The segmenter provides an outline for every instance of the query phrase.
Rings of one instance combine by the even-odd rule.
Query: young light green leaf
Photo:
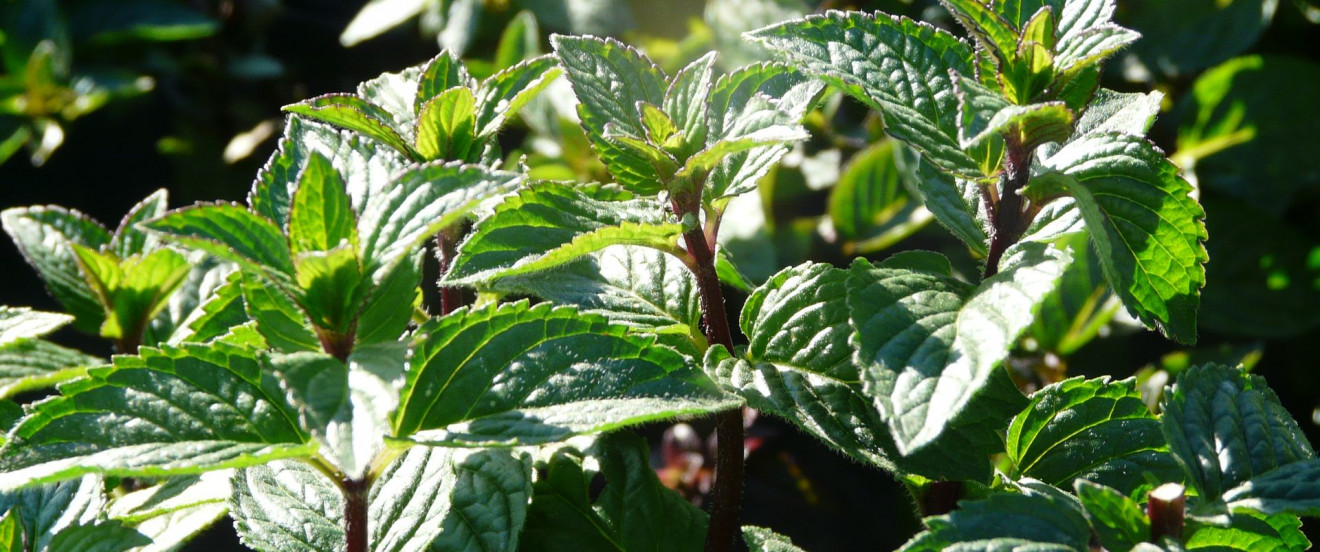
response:
[[[19,524],[18,513],[6,511],[0,518],[0,551],[7,552],[24,552],[24,542],[22,528]]]
[[[1107,550],[1130,550],[1140,543],[1148,541],[1151,536],[1150,522],[1140,505],[1135,501],[1117,490],[1082,479],[1077,479],[1074,484],[1076,494],[1083,507],[1085,516],[1090,522],[1102,546]]]
[[[1179,170],[1151,144],[1132,135],[1112,134],[1093,134],[1070,143],[1048,160],[1047,166],[1070,178],[1059,179],[1075,199],[1098,252],[1106,278],[1130,311],[1148,325],[1157,327],[1166,335],[1185,344],[1196,340],[1196,316],[1208,258],[1202,243],[1207,238],[1201,206],[1190,196],[1191,186],[1177,174]]]
[[[391,147],[406,155],[416,157],[416,153],[404,138],[394,128],[395,122],[390,112],[366,99],[348,94],[328,94],[302,102],[285,106],[282,110],[360,133]]]
[[[417,89],[412,111],[419,114],[423,111],[425,105],[435,97],[447,90],[455,88],[471,88],[475,85],[475,81],[470,75],[460,59],[452,51],[444,50],[435,57],[425,64],[417,81]]]
[[[882,112],[889,134],[916,147],[928,161],[947,171],[970,177],[980,175],[980,168],[959,146],[957,139],[958,106],[951,74],[972,75],[972,48],[952,35],[927,24],[881,14],[873,15],[832,11],[825,14],[779,24],[749,33],[748,37],[778,52],[808,73],[823,79]]]
[[[945,6],[955,18],[980,45],[1000,60],[999,64],[1016,61],[1019,36],[1014,24],[1003,18],[1001,14],[994,11],[988,3],[977,0],[941,0],[941,4]]]
[[[145,228],[175,242],[204,251],[216,257],[234,262],[246,268],[268,274],[293,274],[293,269],[288,242],[280,228],[270,221],[237,204],[217,203],[197,205],[173,211],[143,224]]]
[[[277,461],[234,471],[232,482],[233,493],[230,499],[230,512],[239,537],[246,546],[259,550],[277,550],[283,552],[335,552],[344,550],[345,542],[343,498],[335,484],[322,473],[302,462]]]
[[[421,84],[424,68],[420,66],[412,66],[397,72],[384,73],[372,79],[359,83],[356,96],[378,106],[392,118],[382,120],[388,122],[392,121],[395,129],[406,143],[415,138],[412,134],[417,113],[418,98],[421,92]]]
[[[541,35],[536,17],[531,11],[520,11],[512,19],[501,34],[494,58],[494,67],[499,71],[513,66],[522,61],[536,56],[541,53],[540,41]]]
[[[949,550],[968,551],[974,550],[1050,552],[1076,551],[1089,550],[1090,529],[1079,507],[1068,499],[1050,494],[1027,490],[1023,494],[1009,493],[997,493],[981,500],[961,502],[953,513],[926,519],[927,531],[917,536],[901,548],[901,552],[933,552]]]
[[[678,131],[682,132],[682,147],[675,153],[680,159],[693,153],[706,143],[708,124],[707,106],[713,83],[713,70],[715,59],[715,53],[711,52],[692,62],[677,73],[666,91],[661,111],[671,117]]]
[[[1165,445],[1159,420],[1148,410],[1133,378],[1112,383],[1106,378],[1087,380],[1077,377],[1051,385],[1032,395],[1030,406],[1014,418],[1007,431],[1006,450],[1015,467],[1012,474],[1037,479],[1062,488],[1072,486],[1074,481],[1083,479],[1115,489],[1124,494],[1131,493],[1147,481],[1147,474],[1162,482],[1181,482],[1181,471]]]
[[[977,147],[992,136],[1008,134],[1028,149],[1034,149],[1041,144],[1049,142],[1063,142],[1072,132],[1073,115],[1063,102],[1047,102],[1024,105],[1011,104],[999,94],[986,88],[972,78],[957,77],[956,81],[960,110],[958,129],[960,147],[967,149]],[[976,0],[966,0],[971,4]]]
[[[481,140],[489,140],[496,135],[506,122],[549,86],[562,73],[562,69],[556,66],[557,60],[552,56],[546,55],[522,61],[502,70],[483,81],[477,89],[476,136]]]
[[[94,473],[131,476],[181,475],[254,464],[277,458],[311,454],[306,433],[296,424],[296,414],[285,403],[272,374],[264,373],[250,352],[218,344],[207,346],[187,344],[181,347],[141,348],[140,356],[116,356],[112,367],[90,369],[87,378],[64,384],[61,396],[38,403],[10,434],[10,439],[0,450],[0,488],[12,489]]]
[[[127,258],[133,255],[146,253],[157,246],[157,240],[149,234],[142,231],[136,227],[137,223],[161,216],[168,210],[168,192],[161,188],[133,206],[121,221],[112,238],[110,248],[119,258]]]
[[[21,307],[0,306],[0,347],[6,346],[13,342],[27,338],[42,337],[68,324],[73,321],[73,317],[62,313],[35,311],[29,308]]]
[[[535,482],[521,549],[530,552],[546,552],[564,550],[600,550],[670,552],[684,552],[700,549],[706,533],[707,515],[675,492],[664,487],[656,477],[650,465],[645,443],[637,436],[623,432],[599,438],[592,447],[581,451],[570,448],[559,449],[546,461],[545,476]],[[598,475],[605,480],[604,488],[595,493],[591,482]]]
[[[73,245],[74,252],[85,277],[104,306],[107,315],[99,332],[103,337],[135,343],[140,341],[151,320],[167,306],[168,298],[186,279],[192,267],[184,256],[170,249],[158,249],[143,256],[135,256],[122,261],[79,245]]]
[[[902,184],[902,175],[895,161],[895,141],[884,141],[868,147],[854,155],[843,168],[838,181],[830,194],[828,212],[835,231],[842,240],[853,243],[883,234],[901,221],[908,218],[916,206]]]
[[[356,341],[360,345],[395,342],[404,334],[414,311],[402,306],[415,307],[420,303],[421,293],[419,288],[422,277],[422,250],[418,250],[413,255],[398,262],[371,287],[357,316]]]
[[[476,141],[476,98],[469,88],[451,88],[437,95],[426,103],[418,114],[416,134],[416,150],[424,160],[448,160],[471,161],[475,154],[480,154],[480,149]]]
[[[243,301],[248,318],[256,322],[256,329],[273,348],[286,352],[309,351],[321,351],[321,344],[305,313],[300,310],[290,297],[265,281],[262,277],[245,271],[242,275],[241,286]]]
[[[753,526],[743,526],[742,530],[743,538],[751,552],[806,552],[794,545],[789,538],[778,534],[766,528]]]
[[[1278,468],[1314,459],[1315,454],[1298,426],[1260,376],[1252,375],[1239,368],[1210,364],[1192,368],[1182,373],[1172,391],[1165,393],[1163,404],[1163,429],[1170,449],[1186,471],[1189,483],[1207,500],[1215,500],[1234,488]]]
[[[655,343],[655,338],[628,334],[623,327],[610,325],[604,318],[578,313],[575,309],[542,304],[532,307],[523,302],[458,312],[419,327],[399,405],[394,420],[395,436],[426,443],[450,445],[522,445],[554,442],[576,435],[693,413],[702,413],[728,408],[739,403],[721,394],[703,374],[689,366],[681,354]]]
[[[515,196],[508,197],[491,214],[478,222],[469,237],[460,245],[460,254],[445,277],[446,285],[479,283],[555,267],[611,245],[638,245],[676,253],[682,228],[658,201],[644,199],[631,199],[631,195],[609,188],[577,186],[563,183],[541,182],[529,186]]]
[[[87,284],[78,268],[71,245],[78,244],[94,249],[110,244],[112,235],[97,222],[80,213],[53,206],[6,209],[0,216],[4,228],[16,245],[26,261],[38,272],[50,294],[75,318],[75,327],[82,331],[92,333],[97,332],[104,318],[104,311],[95,294]]]
[[[629,326],[653,333],[677,332],[686,335],[701,335],[699,295],[694,277],[684,264],[674,256],[651,249],[637,246],[612,246],[556,270],[539,273],[526,277],[512,277],[497,281],[495,289],[535,296],[560,304],[574,306],[583,312],[602,315],[614,323]]]
[[[641,53],[612,39],[552,35],[551,41],[558,59],[580,102],[578,110],[582,125],[603,162],[621,185],[640,194],[653,194],[663,189],[659,176],[647,161],[604,139],[606,123],[614,123],[633,136],[646,136],[635,109],[638,101],[662,106],[666,85],[666,75]]]
[[[497,449],[470,451],[415,446],[384,471],[371,493],[369,514],[373,552],[422,552],[429,550],[472,552],[513,552],[518,549],[519,534],[525,521],[532,492],[531,459],[526,453]]]
[[[362,300],[368,291],[359,261],[353,249],[347,243],[330,251],[302,253],[295,260],[295,278],[300,290],[297,301],[318,332],[328,331],[343,335],[348,335],[362,304]]]
[[[301,253],[332,250],[344,242],[350,243],[352,251],[357,249],[358,239],[355,217],[342,179],[329,160],[320,154],[312,152],[298,177],[298,186],[291,202],[288,227],[288,241],[291,253],[296,256]]]
[[[0,398],[9,398],[28,391],[51,388],[60,383],[83,375],[88,367],[104,364],[105,360],[95,357],[39,339],[20,339],[0,346]]]
[[[482,202],[510,191],[518,185],[522,177],[516,173],[492,170],[476,165],[454,163],[431,163],[411,167],[367,198],[359,220],[359,231],[362,238],[362,261],[365,271],[379,281],[385,269],[409,255],[424,241],[443,229],[462,221]]]
[[[1007,263],[1012,267],[975,288],[946,276],[901,269],[876,268],[861,260],[854,263],[849,276],[848,306],[855,331],[856,358],[868,395],[872,396],[889,424],[899,450],[909,455],[934,441],[987,383],[1020,334],[1032,321],[1032,313],[1039,301],[1054,287],[1068,259],[1065,252],[1041,247],[1022,252],[1020,259]]]

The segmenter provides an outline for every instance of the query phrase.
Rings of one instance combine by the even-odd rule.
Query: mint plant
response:
[[[260,551],[587,550],[725,550],[800,551],[786,536],[740,523],[745,407],[785,419],[850,459],[889,472],[908,487],[925,524],[901,550],[1150,550],[1307,548],[1299,516],[1320,516],[1320,459],[1263,379],[1240,367],[1208,363],[1186,368],[1169,387],[1057,374],[1029,383],[1010,370],[1010,356],[1024,348],[1062,355],[1092,338],[1121,305],[1140,322],[1179,342],[1193,343],[1205,262],[1203,212],[1178,168],[1144,137],[1158,112],[1161,96],[1098,89],[1100,62],[1139,37],[1112,22],[1114,3],[1101,0],[946,1],[969,38],[904,18],[833,11],[769,26],[746,35],[782,58],[718,74],[712,53],[669,75],[642,52],[612,39],[555,35],[552,54],[514,63],[478,82],[453,53],[364,83],[355,95],[333,94],[294,104],[278,149],[258,174],[245,203],[200,204],[169,210],[163,191],[137,205],[113,233],[78,213],[50,206],[7,210],[3,225],[69,315],[6,307],[0,311],[0,396],[13,397],[59,384],[55,394],[22,406],[0,400],[0,545],[26,552],[172,550],[227,513],[245,545]],[[984,264],[970,276],[939,252],[908,250],[882,258],[791,266],[753,287],[721,245],[720,231],[734,197],[753,192],[790,151],[812,137],[804,124],[828,85],[877,110],[891,139],[864,161],[914,182],[906,201],[920,202]],[[533,180],[520,159],[506,159],[497,139],[503,124],[562,73],[572,88],[583,133],[612,182]],[[719,445],[709,513],[665,487],[652,468],[645,441],[622,429],[647,422],[713,416]],[[109,361],[51,343],[45,336],[67,323],[116,344]],[[434,316],[422,293],[424,249],[434,236],[440,253],[442,300]],[[725,286],[748,294],[734,325],[725,310]]]

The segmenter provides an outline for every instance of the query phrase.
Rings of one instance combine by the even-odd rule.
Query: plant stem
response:
[[[1151,528],[1150,542],[1157,543],[1165,536],[1176,540],[1181,538],[1184,526],[1185,508],[1185,490],[1183,486],[1173,483],[1167,483],[1149,492],[1147,506],[1147,514],[1150,520]]]
[[[1000,261],[1007,248],[1019,240],[1030,221],[1030,217],[1025,215],[1023,198],[1019,192],[1027,183],[1030,177],[1030,167],[1034,151],[1028,149],[1011,133],[1005,136],[1005,149],[1004,168],[999,200],[993,205],[987,201],[985,206],[993,223],[993,231],[983,278],[988,278],[997,274]]]
[[[440,265],[440,272],[442,276],[447,273],[456,255],[457,244],[464,232],[462,226],[454,226],[445,229],[436,235],[436,256]],[[456,287],[441,286],[439,291],[441,300],[440,315],[444,316],[463,306],[464,302],[462,288]]]
[[[345,500],[345,534],[347,547],[346,552],[367,552],[369,542],[368,513],[368,502],[370,486],[370,482],[365,476],[361,479],[345,478],[340,480],[339,485]]]
[[[921,497],[918,504],[922,517],[926,517],[947,514],[957,509],[957,503],[963,497],[964,491],[963,481],[935,481],[930,483]]]
[[[742,408],[717,413],[715,418],[717,443],[715,477],[710,520],[704,548],[706,552],[728,551],[738,535],[743,480],[744,442]],[[724,345],[729,351],[733,350],[732,336],[716,269],[711,237],[701,227],[686,231],[683,236],[698,286],[706,338],[711,345]],[[674,203],[675,211],[681,218],[684,213],[696,213],[698,208],[681,199],[676,199]]]
[[[355,340],[355,328],[350,327],[348,331],[344,333],[335,332],[335,331],[318,327],[315,330],[324,352],[346,363],[353,349]]]

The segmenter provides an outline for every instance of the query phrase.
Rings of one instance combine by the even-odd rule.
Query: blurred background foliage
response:
[[[323,93],[350,91],[362,80],[424,62],[444,47],[462,54],[477,78],[547,50],[549,33],[608,34],[640,47],[669,73],[712,49],[724,68],[765,60],[765,53],[739,39],[740,32],[824,9],[881,10],[954,26],[933,0],[0,0],[0,207],[54,203],[83,211],[111,227],[133,203],[159,187],[169,188],[174,206],[197,201],[242,200],[256,171],[270,154],[284,122],[279,107]],[[1320,107],[1320,4],[1312,0],[1120,0],[1118,20],[1146,37],[1108,65],[1103,85],[1121,91],[1161,90],[1166,98],[1152,137],[1187,172],[1208,212],[1210,261],[1196,348],[1180,348],[1126,319],[1089,255],[1081,254],[1013,357],[1013,368],[1024,390],[1072,375],[1136,377],[1156,391],[1183,367],[1206,361],[1243,362],[1266,377],[1315,442],[1320,442]],[[937,250],[954,259],[961,274],[975,276],[978,260],[936,223],[915,190],[911,154],[883,137],[880,117],[838,94],[829,94],[807,121],[814,139],[798,147],[763,184],[729,208],[721,238],[743,272],[756,284],[781,268],[810,260],[842,264],[858,254],[878,259],[909,248]],[[751,425],[745,523],[774,527],[808,550],[893,549],[917,530],[906,496],[887,475],[856,466],[786,426],[763,418]],[[525,162],[537,178],[606,179],[575,122],[569,87],[560,81],[523,113],[521,122],[500,137],[509,164]],[[707,469],[700,424],[695,433],[653,428],[655,462],[667,481],[698,500]],[[58,311],[13,247],[3,247],[3,303]],[[187,550],[239,550],[231,527],[222,523]],[[107,344],[66,331],[59,339],[89,351],[109,353]],[[736,316],[742,297],[731,289],[729,311]]]

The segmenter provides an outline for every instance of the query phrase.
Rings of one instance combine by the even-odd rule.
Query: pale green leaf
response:
[[[346,549],[343,498],[335,484],[324,474],[302,462],[277,461],[234,471],[232,482],[233,493],[230,499],[230,513],[239,537],[246,546],[263,551],[298,552],[342,552]]]
[[[219,344],[139,349],[140,356],[116,356],[114,366],[89,370],[88,377],[62,385],[62,395],[39,403],[11,432],[10,439],[0,450],[0,488],[13,488],[70,478],[90,473],[131,476],[181,475],[258,463],[271,459],[309,454],[306,435],[296,422],[296,415],[285,403],[272,374],[264,373],[252,353]]]
[[[3,226],[25,259],[40,275],[48,291],[75,319],[75,327],[82,331],[92,333],[97,332],[104,317],[104,312],[94,293],[83,279],[75,260],[71,245],[77,244],[96,249],[109,244],[112,238],[111,234],[97,222],[78,212],[54,206],[10,208],[0,214]]]
[[[188,207],[170,212],[163,216],[144,223],[144,227],[171,241],[202,250],[214,256],[237,263],[244,267],[270,274],[292,274],[293,269],[288,242],[280,228],[270,221],[237,204],[215,203]]]
[[[639,51],[611,39],[554,35],[551,39],[555,52],[579,100],[578,112],[583,126],[600,158],[621,185],[640,194],[653,194],[664,188],[659,176],[647,161],[605,140],[605,124],[612,123],[633,136],[646,136],[635,107],[638,101],[662,106],[666,85],[666,75]]]
[[[427,443],[458,445],[514,445],[548,443],[584,433],[606,430],[679,415],[727,409],[738,403],[720,393],[701,372],[690,367],[684,357],[673,350],[656,344],[654,337],[628,334],[622,326],[613,326],[600,316],[580,314],[574,309],[543,304],[532,307],[523,302],[463,311],[427,323],[417,330],[406,381],[394,421],[395,435]]]
[[[425,64],[417,83],[417,90],[413,108],[414,112],[420,114],[423,110],[425,105],[435,97],[447,90],[455,88],[472,88],[476,83],[462,62],[450,50],[443,50],[440,54]]]
[[[365,99],[349,94],[328,94],[286,106],[282,110],[359,133],[378,141],[404,154],[412,156],[416,154],[406,140],[394,128],[394,119],[389,112]]]
[[[62,313],[35,311],[29,308],[21,307],[0,306],[0,348],[21,339],[44,336],[68,324],[73,321],[73,317]]]
[[[1161,482],[1181,482],[1181,472],[1165,444],[1159,420],[1148,410],[1133,378],[1111,383],[1107,378],[1088,380],[1078,377],[1053,384],[1033,394],[1028,408],[1014,418],[1007,431],[1006,450],[1015,467],[1012,475],[1037,479],[1062,488],[1072,487],[1074,481],[1082,479],[1116,489],[1124,494],[1132,492],[1146,482],[1148,475]]]
[[[1018,258],[1004,263],[1009,267],[976,288],[947,276],[906,270],[874,267],[859,259],[850,271],[848,305],[855,334],[856,358],[867,393],[872,396],[890,426],[899,450],[909,454],[934,442],[990,380],[1023,331],[1031,324],[1036,306],[1054,287],[1068,260],[1067,253],[1041,247],[1023,251]]]
[[[1301,528],[1302,521],[1292,514],[1277,514],[1268,516],[1254,512],[1242,511],[1233,514],[1227,527],[1190,521],[1185,530],[1185,550],[1190,551],[1225,552],[1239,551],[1250,552],[1295,552],[1309,549],[1311,544]]]
[[[478,222],[470,235],[460,246],[460,254],[445,277],[446,284],[472,284],[542,270],[573,261],[611,245],[640,245],[675,253],[682,228],[659,201],[644,199],[630,199],[629,195],[606,188],[586,187],[563,183],[541,182],[530,185],[518,194],[507,198],[491,214]]]
[[[430,99],[422,108],[417,117],[416,150],[424,160],[447,160],[472,161],[475,156],[481,153],[476,137],[476,98],[469,88],[450,88]]]
[[[332,250],[345,241],[356,249],[358,240],[355,217],[342,179],[329,160],[320,154],[313,151],[298,178],[298,185],[291,202],[288,227],[288,241],[292,255],[308,252]]]
[[[927,24],[887,15],[832,11],[825,14],[779,24],[749,33],[748,37],[774,50],[809,73],[826,81],[882,112],[888,133],[916,147],[927,160],[945,170],[968,176],[980,175],[980,168],[959,146],[956,138],[958,110],[952,73],[967,76],[972,75],[972,48],[952,35]]]
[[[528,11],[520,11],[512,19],[501,34],[494,58],[494,66],[498,71],[511,67],[524,60],[529,59],[540,54],[541,50],[540,44],[541,34],[535,15]]]
[[[39,339],[22,339],[0,346],[0,398],[12,397],[24,392],[50,388],[60,383],[84,374],[87,368],[105,363],[103,359],[95,357]]]
[[[111,248],[119,258],[126,258],[136,254],[146,253],[158,246],[157,240],[149,234],[142,231],[136,227],[137,223],[161,216],[168,210],[168,192],[161,188],[133,206],[125,216],[116,230],[110,244]]]
[[[349,334],[367,291],[359,261],[353,249],[346,243],[330,251],[302,253],[295,260],[296,282],[299,288],[298,303],[316,329],[323,332],[327,331],[342,335]]]
[[[396,26],[421,13],[427,4],[427,0],[370,0],[354,17],[340,35],[339,40],[343,46],[350,47],[376,36]]]
[[[231,494],[230,481],[232,474],[228,471],[217,471],[195,476],[171,478],[160,484],[114,497],[107,506],[107,513],[111,518],[123,521],[151,539],[151,544],[133,550],[133,552],[167,552],[178,549],[186,542],[228,514],[228,500]]]
[[[1025,27],[1026,19],[1016,24],[1005,19],[1001,14],[996,12],[989,3],[978,0],[941,0],[941,4],[946,7],[955,18],[980,45],[1000,60],[1000,63],[1016,59],[1020,32],[1014,27]]]
[[[514,116],[534,98],[543,91],[562,73],[562,69],[556,66],[557,59],[549,55],[524,60],[500,71],[483,81],[477,89],[476,134],[481,140],[489,140],[497,134],[510,117]]]
[[[1129,310],[1147,325],[1159,328],[1167,336],[1186,344],[1196,342],[1196,315],[1205,278],[1206,251],[1202,243],[1207,239],[1201,206],[1189,195],[1193,189],[1156,147],[1138,137],[1113,133],[1088,135],[1067,145],[1048,160],[1047,166],[1070,178],[1060,180],[1076,201],[1097,249],[1106,278]]]
[[[286,352],[307,351],[321,351],[320,342],[305,313],[301,311],[293,300],[260,277],[248,272],[243,272],[241,282],[243,302],[248,318],[256,322],[256,329],[273,348]]]
[[[387,72],[358,84],[356,95],[378,106],[391,116],[394,128],[407,143],[414,139],[413,132],[417,112],[418,98],[422,92],[421,83],[425,68],[421,66],[412,66],[397,72]]]
[[[570,448],[558,449],[546,462],[544,476],[536,481],[521,548],[527,552],[546,552],[566,550],[598,550],[668,552],[687,552],[700,549],[705,538],[707,523],[706,514],[660,482],[651,467],[645,443],[635,435],[622,432],[599,438],[591,447],[581,450]],[[591,483],[596,476],[602,476],[606,485],[596,493]]]
[[[665,93],[662,110],[674,123],[677,130],[682,132],[682,146],[677,153],[681,158],[691,154],[705,144],[708,128],[707,101],[712,90],[715,55],[712,51],[686,66],[676,74]]]

